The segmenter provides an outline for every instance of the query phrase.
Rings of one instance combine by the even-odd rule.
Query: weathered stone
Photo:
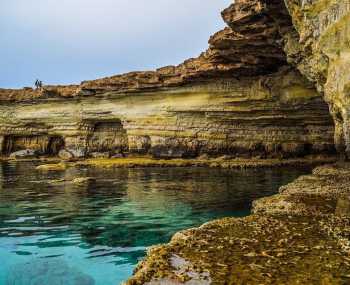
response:
[[[35,150],[27,149],[26,150],[22,150],[11,153],[10,158],[15,159],[34,158],[38,156],[37,152]]]
[[[80,178],[76,178],[72,180],[72,183],[75,184],[79,185],[81,184],[85,184],[93,182],[97,181],[95,180],[97,179],[90,177],[78,177]]]
[[[72,154],[74,158],[84,158],[86,155],[86,149],[82,148],[77,148],[75,149],[67,149],[68,152]]]
[[[301,1],[287,0],[286,3],[297,32],[287,34],[289,41],[285,48],[289,61],[297,67],[303,75],[316,84],[320,92],[324,93],[325,100],[329,103],[331,112],[335,123],[335,143],[338,151],[350,156],[350,91],[349,93],[350,79],[349,71],[350,65],[350,0],[337,0]]]
[[[111,156],[112,155],[108,152],[102,152],[104,153],[98,152],[94,152],[89,154],[92,158],[110,158]]]
[[[74,156],[70,151],[63,149],[65,150],[61,150],[58,154],[59,158],[63,159],[64,160],[69,160],[74,158]]]

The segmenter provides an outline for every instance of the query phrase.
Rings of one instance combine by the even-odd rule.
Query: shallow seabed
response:
[[[203,168],[162,168],[104,169],[83,167],[62,169],[61,171],[47,172],[36,170],[38,163],[28,162],[2,162],[0,166],[0,284],[22,285],[35,284],[80,284],[96,284],[100,285],[119,284],[130,276],[135,265],[145,254],[145,250],[148,246],[169,241],[170,237],[177,231],[196,226],[213,219],[228,216],[244,216],[249,214],[252,200],[276,193],[278,187],[311,170],[304,168],[261,169],[258,171]]]

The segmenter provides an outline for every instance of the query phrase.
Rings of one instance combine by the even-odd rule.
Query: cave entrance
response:
[[[102,121],[94,122],[92,132],[88,140],[88,150],[90,153],[97,152],[110,152],[111,154],[118,153],[122,153],[128,151],[128,140],[127,133],[120,119],[116,119],[114,120]]]
[[[22,150],[29,149],[36,151],[40,154],[47,155],[56,155],[64,146],[64,142],[63,137],[59,136],[37,135],[30,135],[26,136],[16,135],[8,135],[4,137],[2,149],[2,154],[8,155],[14,152]]]

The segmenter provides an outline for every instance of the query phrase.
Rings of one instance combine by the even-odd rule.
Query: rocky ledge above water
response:
[[[348,165],[329,165],[317,168],[311,175],[303,176],[296,181],[280,189],[281,193],[274,196],[256,201],[253,210],[254,214],[246,218],[228,218],[210,222],[198,228],[177,233],[169,244],[153,247],[149,251],[146,259],[139,264],[133,277],[126,283],[131,285],[138,284],[281,284],[348,284],[350,276],[350,219],[349,180],[350,170]]]

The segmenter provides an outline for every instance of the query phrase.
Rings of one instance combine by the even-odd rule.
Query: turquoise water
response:
[[[35,170],[36,163],[0,163],[0,284],[13,285],[88,285],[92,284],[103,285],[120,284],[130,276],[135,265],[145,254],[146,247],[160,243],[168,242],[171,236],[177,231],[199,225],[209,220],[226,216],[243,216],[249,214],[250,206],[253,199],[275,193],[280,185],[288,183],[301,174],[308,172],[308,169],[294,169],[290,168],[270,170],[249,171],[240,171],[198,168],[167,168],[99,170],[87,169],[69,169],[63,172],[45,173]],[[78,177],[92,177],[96,180],[80,185],[73,184],[72,180]]]

